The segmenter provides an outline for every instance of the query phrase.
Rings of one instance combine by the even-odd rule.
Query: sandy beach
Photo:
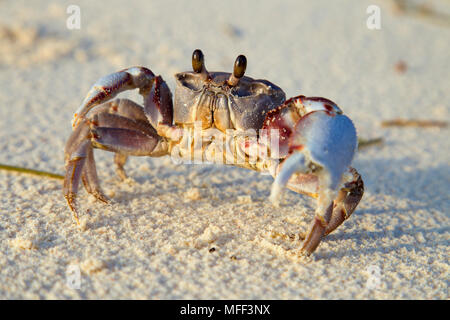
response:
[[[191,69],[192,50],[202,48],[208,70],[231,72],[236,55],[245,54],[248,60],[246,75],[269,80],[283,88],[287,97],[299,95],[326,97],[336,102],[355,123],[360,139],[383,138],[383,143],[360,149],[353,162],[365,181],[365,194],[354,215],[324,241],[310,258],[297,255],[304,235],[314,215],[315,200],[287,190],[279,209],[268,202],[272,177],[248,170],[225,166],[174,164],[170,158],[132,157],[125,166],[130,179],[122,184],[114,173],[113,154],[96,149],[95,154],[101,186],[111,201],[108,205],[95,200],[80,187],[79,203],[81,226],[76,226],[62,194],[62,180],[0,171],[0,299],[448,299],[450,226],[450,143],[448,127],[384,127],[381,122],[399,118],[450,121],[450,23],[449,1],[426,1],[440,18],[411,14],[393,6],[394,1],[229,1],[63,1],[9,1],[0,1],[0,163],[64,174],[64,145],[71,132],[71,118],[94,82],[102,76],[132,66],[145,66],[164,77],[172,91],[175,85],[173,74]],[[381,28],[371,30],[367,25],[369,5],[380,7]],[[68,28],[68,5],[76,5],[80,10],[80,29]],[[134,91],[120,94],[141,103],[143,98]],[[75,288],[69,280],[79,272],[79,287]]]

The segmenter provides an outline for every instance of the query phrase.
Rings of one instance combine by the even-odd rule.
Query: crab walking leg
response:
[[[90,148],[90,142],[89,138],[90,134],[90,130],[88,122],[85,119],[72,133],[67,142],[64,150],[65,156],[65,168],[66,172],[63,185],[63,193],[66,200],[76,222],[79,223],[78,216],[75,205],[76,196],[78,191],[79,182],[82,175],[86,157],[87,157],[88,148]]]
[[[304,252],[308,255],[314,251],[320,243],[325,233],[325,231],[331,218],[333,209],[333,200],[335,192],[327,185],[329,180],[327,176],[323,174],[320,174],[318,180],[312,182],[313,185],[318,185],[319,192],[317,198],[317,207],[315,216],[312,224],[303,243],[302,252]],[[307,176],[302,174],[302,173],[306,174],[311,171],[310,167],[307,164],[304,154],[299,152],[291,154],[281,165],[281,169],[276,177],[271,190],[270,201],[276,206],[278,206],[278,202],[286,186],[293,188],[293,183],[289,181],[298,179],[299,176]],[[299,187],[294,190],[298,191]]]
[[[333,204],[332,195],[325,193],[319,193],[318,202],[318,207],[313,221],[307,234],[302,246],[301,251],[309,255],[314,252],[320,243],[325,234],[325,231],[332,216]]]
[[[146,135],[158,138],[158,136],[154,128],[146,121],[139,120],[127,118],[116,114],[112,114],[105,112],[93,116],[92,120],[89,120],[91,127],[102,127],[123,129],[127,129],[131,130],[138,131]]]
[[[96,148],[114,152],[121,154],[137,156],[161,156],[167,154],[167,144],[165,140],[155,138],[134,130],[117,128],[97,127],[92,129],[92,145]]]
[[[174,112],[171,92],[164,80],[158,75],[154,80],[149,92],[144,98],[144,112],[148,120],[159,136],[164,137],[174,142],[179,141],[183,135],[183,129],[177,126],[173,125]]]
[[[149,124],[144,113],[144,109],[130,100],[122,99],[118,99],[97,107],[87,114],[94,119],[89,120],[91,127],[102,127],[126,129],[137,131],[154,138],[158,140],[161,139],[157,134],[155,129]],[[115,153],[114,160],[118,177],[123,181],[127,179],[127,176],[124,167],[128,157],[125,153]],[[96,110],[100,108],[100,112]]]
[[[121,92],[128,90],[139,88],[139,93],[144,96],[148,93],[155,77],[152,71],[143,67],[132,67],[100,78],[92,87],[81,105],[75,113],[72,125],[75,129],[79,124],[81,119],[84,119],[86,115],[92,108],[113,98]]]
[[[274,181],[272,185],[271,192],[269,199],[275,207],[279,207],[279,201],[288,182],[293,174],[301,171],[306,172],[308,169],[305,163],[305,156],[301,153],[295,153],[286,159],[282,164],[282,169],[276,176]]]
[[[281,164],[272,187],[271,200],[276,204],[283,189],[287,186],[292,177],[303,174],[313,174],[317,176],[317,207],[315,217],[303,244],[302,251],[308,255],[316,249],[324,235],[330,223],[329,232],[333,230],[345,220],[339,217],[342,205],[342,192],[337,200],[336,213],[334,213],[334,200],[337,195],[343,174],[347,171],[352,160],[357,146],[356,130],[349,118],[344,115],[325,111],[313,111],[302,117],[296,124],[292,133],[289,137],[289,149],[286,157]],[[356,205],[354,200],[351,200],[353,210]],[[289,187],[293,187],[292,182]]]
[[[97,174],[95,163],[94,155],[92,146],[87,147],[87,153],[83,171],[81,178],[87,192],[91,194],[96,198],[101,201],[107,203],[108,199],[103,193],[100,187]]]
[[[121,98],[123,99],[116,99],[112,101],[109,101],[97,106],[89,111],[86,116],[88,118],[93,118],[97,114],[105,113],[114,114],[120,116],[137,121],[148,122],[147,118],[144,112],[144,108],[140,105],[129,99]]]
[[[359,203],[364,193],[364,184],[362,179],[358,172],[353,168],[349,169],[352,174],[352,180],[344,184],[344,187],[340,189],[337,197],[334,201],[334,206],[332,216],[325,231],[325,235],[327,235],[333,231],[342,224],[345,220],[349,218]]]
[[[116,166],[116,173],[122,181],[126,180],[128,177],[125,171],[124,166],[128,158],[129,157],[125,154],[119,153],[115,153],[114,160],[114,162]]]
[[[95,108],[93,113],[89,115],[91,119],[83,119],[73,132],[68,141],[65,148],[66,170],[63,193],[78,224],[78,217],[75,201],[80,179],[82,180],[87,191],[100,200],[106,202],[107,198],[103,194],[99,185],[93,152],[93,147],[100,148],[120,154],[115,160],[119,172],[125,174],[123,168],[127,155],[138,155],[161,156],[168,153],[168,145],[165,138],[158,136],[149,123],[142,120],[143,110],[129,108],[123,113],[132,116],[133,112],[138,112],[137,119],[131,119],[115,114],[109,113],[109,107],[99,106],[103,112],[98,113]]]
[[[344,182],[333,202],[333,205],[324,209],[324,219],[315,219],[310,231],[304,243],[303,247],[306,252],[311,252],[316,248],[311,244],[319,245],[320,235],[325,236],[332,232],[338,227],[347,219],[348,219],[356,208],[364,193],[364,185],[361,176],[353,167],[348,170],[350,174],[344,177]],[[291,176],[286,185],[287,188],[295,192],[307,195],[320,200],[319,185],[319,176],[312,174],[304,174],[296,172]],[[328,221],[324,233],[323,228],[326,221]],[[332,197],[330,196],[328,200],[323,202],[326,204]]]
[[[128,99],[118,99],[108,102],[93,109],[86,115],[93,118],[90,122],[92,125],[102,127],[121,128],[126,129],[137,130],[150,136],[157,137],[156,130],[149,124],[143,108],[139,105]],[[114,162],[116,166],[116,172],[119,178],[123,181],[127,179],[127,177],[124,166],[128,158],[126,154],[116,153],[114,158]]]
[[[74,151],[66,161],[66,173],[63,186],[63,192],[69,207],[73,214],[75,221],[79,224],[78,214],[76,210],[75,203],[76,197],[78,190],[79,182],[82,175],[84,165],[86,160],[88,149],[91,143],[89,140],[84,140]]]

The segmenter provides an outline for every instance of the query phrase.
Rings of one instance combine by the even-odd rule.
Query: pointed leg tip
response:
[[[79,217],[78,213],[76,209],[75,201],[76,195],[72,193],[70,193],[65,195],[66,200],[70,210],[71,210],[72,214],[72,216],[78,226],[80,225]]]
[[[310,245],[305,243],[300,250],[299,255],[299,256],[304,257],[310,257],[314,252],[318,245],[316,246],[311,247]]]
[[[81,226],[80,221],[78,217],[78,215],[73,215],[73,217],[77,226]]]
[[[78,213],[74,206],[70,205],[69,206],[72,212],[72,217],[74,220],[77,226],[80,226],[80,222]]]
[[[321,215],[316,215],[313,222],[311,227],[304,241],[302,246],[301,251],[306,253],[307,255],[311,255],[316,249],[318,247],[324,236],[325,231],[327,223],[325,219]],[[333,205],[330,205],[326,211],[331,211]]]
[[[269,198],[269,200],[275,208],[279,208],[280,207],[280,203],[278,198],[276,196],[272,196],[272,194]]]
[[[130,179],[127,175],[127,174],[123,172],[124,173],[120,172],[117,172],[117,176],[120,182],[128,182],[129,178]]]
[[[99,193],[95,195],[96,199],[106,204],[108,204],[110,200],[108,197],[101,193]]]
[[[312,252],[310,252],[302,248],[299,253],[300,258],[301,257],[303,257],[307,258],[311,256]]]
[[[103,198],[99,198],[99,200],[106,204],[107,204],[111,201],[110,200],[108,197],[104,196]]]
[[[281,186],[275,181],[272,185],[271,193],[269,197],[269,201],[271,202],[274,207],[279,208],[280,206],[280,199],[282,194],[282,190],[284,186]]]
[[[97,199],[97,200],[107,204],[110,200],[103,192],[103,191],[98,188],[97,189],[91,192],[88,192],[93,196]]]
[[[126,177],[128,178],[122,182],[129,184],[127,185],[132,186],[136,184],[136,180],[134,180],[134,179],[130,177]]]

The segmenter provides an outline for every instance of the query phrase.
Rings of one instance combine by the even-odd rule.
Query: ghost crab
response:
[[[65,147],[65,164],[66,170],[63,193],[78,224],[78,215],[75,201],[80,179],[88,192],[103,202],[109,201],[100,189],[94,158],[93,147],[116,153],[114,160],[118,176],[122,179],[126,178],[124,166],[128,156],[147,156],[156,157],[171,155],[186,160],[192,160],[194,154],[200,154],[200,159],[216,163],[231,164],[254,170],[268,172],[275,178],[269,198],[276,207],[285,187],[296,192],[317,198],[316,213],[302,246],[301,252],[308,255],[316,249],[323,237],[333,231],[352,214],[363,195],[364,189],[363,182],[357,171],[350,166],[357,147],[356,131],[352,122],[335,103],[325,98],[298,96],[286,100],[283,90],[267,80],[257,80],[244,76],[247,63],[245,56],[241,55],[236,59],[232,73],[206,71],[203,53],[195,49],[192,58],[193,72],[176,73],[176,89],[173,103],[170,90],[163,79],[145,67],[132,67],[100,78],[93,86],[74,116],[72,133]],[[137,89],[144,99],[143,107],[128,99],[110,100],[122,91]],[[197,127],[197,137],[186,133]],[[246,136],[245,131],[254,132]]]

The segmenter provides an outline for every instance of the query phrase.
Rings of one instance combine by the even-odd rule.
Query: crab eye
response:
[[[201,50],[200,49],[196,49],[193,53],[192,58],[192,63],[193,71],[196,73],[201,73],[204,66],[204,56]]]
[[[246,57],[243,55],[239,55],[236,60],[234,66],[233,75],[238,79],[243,77],[246,70],[247,62],[247,61]]]

